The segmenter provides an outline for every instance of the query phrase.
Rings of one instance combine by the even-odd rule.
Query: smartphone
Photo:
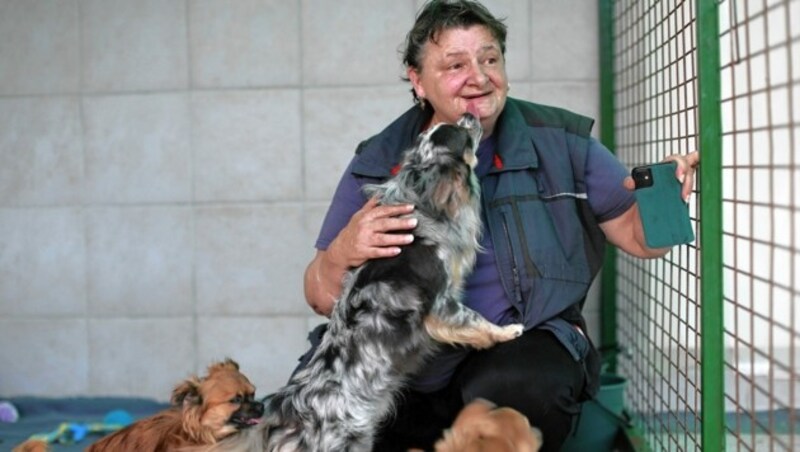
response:
[[[664,248],[682,244],[691,243],[695,239],[689,215],[689,205],[683,201],[681,194],[681,185],[675,175],[677,166],[676,162],[665,162],[655,164],[636,167],[630,172],[635,184],[635,194],[643,227],[647,246],[653,248]]]

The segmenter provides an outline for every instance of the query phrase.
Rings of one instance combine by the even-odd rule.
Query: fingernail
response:
[[[416,227],[418,223],[418,219],[417,218],[413,218],[409,220],[408,224],[410,228],[412,228]]]
[[[407,234],[405,237],[405,242],[408,243],[412,243],[414,240],[414,235],[412,234]]]
[[[684,183],[685,179],[685,173],[681,173],[678,177],[679,182],[682,184]]]
[[[406,207],[408,211],[413,211],[415,208],[416,207],[412,204],[408,204]]]

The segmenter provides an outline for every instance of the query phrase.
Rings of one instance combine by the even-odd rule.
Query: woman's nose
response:
[[[470,77],[469,77],[472,82],[477,85],[484,85],[488,79],[488,77],[484,69],[479,62],[471,65]]]

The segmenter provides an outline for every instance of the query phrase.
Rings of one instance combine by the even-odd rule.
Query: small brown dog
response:
[[[541,446],[541,434],[539,430],[530,426],[527,418],[518,411],[506,407],[498,408],[489,401],[478,399],[465,406],[455,420],[453,426],[444,433],[444,437],[435,444],[435,452],[537,452]]]
[[[254,400],[255,388],[239,370],[239,365],[230,358],[223,362],[212,364],[208,369],[208,376],[201,378],[193,377],[184,381],[173,390],[171,401],[175,406],[134,423],[127,427],[101,439],[87,448],[87,452],[122,451],[169,451],[191,446],[210,445],[225,437],[259,423],[264,410],[263,403]]]
[[[27,440],[16,447],[12,449],[12,452],[48,452],[51,450],[48,443],[44,441],[40,440]]]

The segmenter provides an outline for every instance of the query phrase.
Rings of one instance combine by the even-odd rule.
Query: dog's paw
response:
[[[500,330],[498,335],[497,333],[496,340],[499,342],[503,342],[507,341],[512,340],[522,335],[524,328],[522,324],[513,324],[505,326],[499,328]]]
[[[534,443],[532,447],[533,447],[532,451],[534,452],[539,451],[543,442],[543,435],[540,429],[535,427],[531,427],[531,431],[533,438]]]

